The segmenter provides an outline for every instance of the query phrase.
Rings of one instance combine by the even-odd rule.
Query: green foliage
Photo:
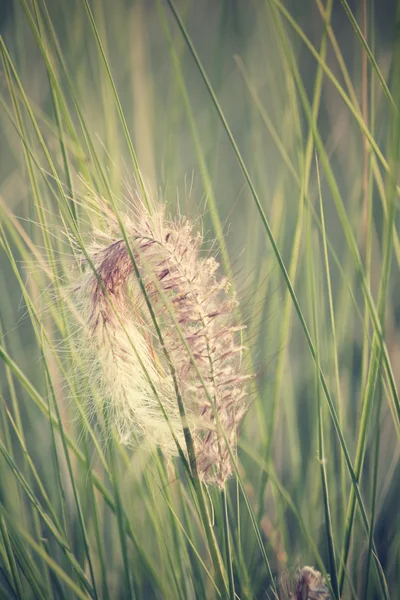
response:
[[[398,232],[399,99],[400,63],[397,14],[382,33],[379,3],[364,1],[356,14],[347,2],[270,0],[264,2],[141,0],[71,0],[18,0],[1,28],[0,290],[0,598],[182,599],[291,597],[296,568],[313,564],[324,576],[332,598],[399,598],[400,405],[398,387],[400,368],[400,248]],[[149,196],[167,204],[167,212],[201,220],[206,249],[215,254],[241,300],[238,311],[246,325],[243,341],[249,373],[256,373],[249,390],[250,406],[239,437],[235,473],[223,490],[201,485],[184,457],[168,462],[160,451],[124,448],[109,423],[100,391],[92,386],[77,350],[72,300],[66,286],[77,248],[85,254],[91,229],[104,227],[104,213],[96,205],[99,195],[114,209],[123,240],[126,236],[122,216],[136,193],[146,204]],[[87,413],[89,396],[97,409]]]

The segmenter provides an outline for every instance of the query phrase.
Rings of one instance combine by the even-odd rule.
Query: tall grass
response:
[[[400,248],[398,232],[399,94],[398,9],[388,21],[378,3],[363,1],[355,13],[347,1],[184,2],[16,0],[2,25],[0,99],[1,160],[0,165],[0,598],[188,599],[193,598],[399,598],[400,590],[399,484],[400,416],[399,383]],[[154,202],[162,204],[171,221],[184,214],[202,236],[202,253],[219,260],[218,280],[226,275],[239,302],[226,304],[238,328],[241,367],[249,374],[247,411],[235,440],[225,426],[205,379],[161,272],[147,284],[126,217],[139,201],[151,212]],[[105,283],[93,245],[93,233],[109,232],[112,212],[114,231],[126,250],[126,262],[147,316],[144,329],[159,357],[152,366],[139,343],[129,378],[133,387],[141,376],[161,408],[166,387],[159,378],[162,371],[176,393],[173,424],[164,413],[176,456],[146,442],[138,424],[132,427],[133,443],[125,447],[104,394],[110,395],[82,354],[84,313],[75,293],[81,264],[100,287]],[[196,447],[187,419],[192,391],[180,387],[162,328],[168,320],[168,332],[187,354],[187,368],[196,378],[220,449],[223,445],[233,475],[218,486],[198,478]],[[116,302],[112,312],[129,338],[125,309]]]

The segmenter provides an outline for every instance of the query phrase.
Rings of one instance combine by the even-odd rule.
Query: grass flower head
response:
[[[86,256],[82,256],[83,273],[73,287],[83,322],[85,344],[95,364],[94,372],[103,396],[109,402],[122,443],[131,444],[139,438],[160,446],[168,457],[177,453],[176,441],[182,445],[184,438],[183,427],[187,426],[193,439],[198,477],[205,482],[222,486],[232,471],[231,453],[235,447],[237,427],[245,412],[246,384],[248,377],[244,370],[240,340],[241,325],[236,322],[236,300],[227,278],[218,276],[218,262],[212,257],[201,257],[202,235],[194,232],[192,223],[187,219],[180,217],[173,221],[167,220],[163,206],[152,206],[150,210],[138,202],[133,216],[123,215],[124,236],[115,215],[104,208],[108,232],[95,232]],[[181,397],[184,408],[184,419],[176,397]]]

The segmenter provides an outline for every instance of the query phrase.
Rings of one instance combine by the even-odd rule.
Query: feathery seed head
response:
[[[321,573],[310,566],[304,566],[299,572],[297,577],[296,592],[296,600],[330,600],[329,590]]]
[[[321,573],[310,566],[305,566],[295,572],[294,577],[286,569],[281,575],[279,589],[279,598],[290,600],[330,600],[331,596],[327,585],[325,579]]]
[[[178,454],[172,432],[182,446],[184,439],[182,421],[176,395],[177,389],[182,399],[189,429],[193,438],[198,476],[205,482],[222,486],[233,470],[228,446],[234,452],[237,427],[246,410],[246,376],[241,359],[240,331],[242,327],[235,322],[236,298],[229,291],[229,280],[217,276],[218,263],[213,257],[201,258],[202,235],[194,232],[190,222],[183,218],[167,221],[162,207],[153,206],[151,212],[142,204],[137,204],[134,218],[124,215],[123,224],[129,248],[126,244],[115,216],[107,210],[108,232],[95,234],[93,243],[88,248],[88,258],[82,258],[83,274],[75,286],[75,297],[83,318],[86,342],[97,365],[97,381],[114,414],[122,443],[131,444],[138,436],[161,447],[167,456]],[[158,328],[154,324],[148,309],[147,300],[151,306]]]

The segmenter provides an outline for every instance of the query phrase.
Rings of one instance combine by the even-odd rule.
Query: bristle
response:
[[[123,239],[115,218],[107,211],[109,230],[106,234],[98,232],[88,250],[91,266],[87,259],[83,259],[84,273],[75,285],[75,295],[85,326],[85,336],[94,360],[98,363],[98,382],[113,411],[122,442],[128,444],[138,437],[157,443],[169,457],[177,453],[171,426],[180,443],[184,440],[171,370],[172,365],[194,441],[198,476],[205,482],[222,486],[233,470],[226,439],[234,452],[238,424],[245,412],[245,385],[249,375],[243,372],[239,331],[243,328],[235,320],[236,299],[229,289],[229,280],[217,276],[218,262],[213,258],[200,259],[202,236],[194,233],[191,223],[183,218],[169,223],[162,208],[153,206],[151,213],[139,202],[134,211],[135,218],[123,217],[124,229],[145,290],[157,320],[163,343],[158,339],[147,310],[144,296],[137,280],[130,253]],[[168,418],[168,424],[160,407],[160,401]]]

